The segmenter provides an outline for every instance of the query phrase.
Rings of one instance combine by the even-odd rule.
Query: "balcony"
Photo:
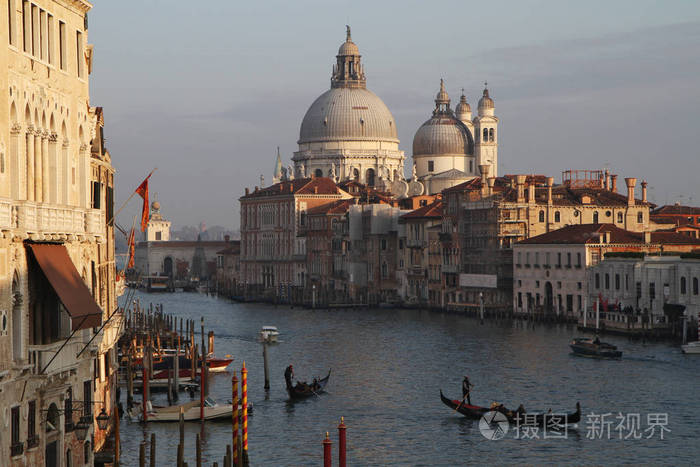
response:
[[[425,274],[425,268],[422,266],[410,266],[407,270],[407,274],[414,276],[424,276]]]
[[[426,242],[424,240],[418,239],[406,239],[406,244],[408,248],[423,248],[426,246]]]
[[[83,353],[80,359],[76,358],[77,354],[82,350],[85,345],[81,338],[74,337],[61,349],[65,341],[61,340],[47,345],[28,345],[29,361],[34,375],[44,375],[49,376],[58,374],[77,369],[82,359],[88,357],[92,351],[96,351],[99,339],[95,339],[87,349]]]
[[[46,233],[67,235],[72,234],[81,234],[104,235],[106,227],[100,210],[75,207],[51,205],[26,201],[20,201],[13,205],[5,201],[0,201],[0,229],[15,229],[22,230],[32,233]]]
[[[442,273],[451,274],[455,274],[459,272],[459,265],[447,264],[449,265],[442,265],[441,270]]]

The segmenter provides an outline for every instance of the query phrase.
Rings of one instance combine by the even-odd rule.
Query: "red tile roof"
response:
[[[424,219],[432,218],[434,219],[438,219],[442,217],[442,200],[437,200],[432,203],[421,207],[415,210],[401,216],[400,217],[401,220]]]
[[[306,212],[307,215],[319,215],[338,214],[342,214],[346,213],[351,205],[355,204],[355,199],[345,199],[343,200],[339,200],[326,204],[309,209]]]
[[[658,208],[651,212],[652,215],[700,215],[700,207],[685,206],[678,204],[673,205],[665,205]]]
[[[259,189],[241,197],[241,199],[246,199],[269,196],[292,195],[318,194],[327,195],[336,195],[341,193],[340,189],[330,178],[324,177],[315,177],[313,178],[306,178],[280,182],[265,188]]]
[[[575,244],[598,243],[601,234],[610,232],[610,243],[621,243],[625,244],[634,243],[644,243],[644,234],[640,232],[632,232],[618,227],[613,224],[580,224],[567,226],[560,229],[536,236],[519,242],[519,244]],[[696,244],[700,245],[700,239],[696,239],[679,233],[671,232],[651,232],[650,237],[651,243],[674,244]]]

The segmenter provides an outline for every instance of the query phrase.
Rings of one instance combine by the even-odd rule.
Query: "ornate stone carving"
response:
[[[88,145],[83,143],[83,144],[80,145],[79,150],[80,152],[84,152],[87,151],[88,147]]]
[[[11,134],[15,135],[20,133],[22,128],[21,124],[17,123],[13,123],[11,127]]]
[[[58,139],[58,134],[56,133],[50,133],[48,137],[50,143],[56,143]]]
[[[30,135],[34,134],[35,130],[33,126],[31,125],[27,125],[26,130],[26,134]]]

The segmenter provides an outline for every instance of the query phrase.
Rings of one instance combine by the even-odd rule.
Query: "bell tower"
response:
[[[475,154],[478,165],[489,165],[489,175],[493,177],[498,177],[498,134],[497,129],[499,120],[494,114],[495,107],[493,99],[490,97],[486,82],[483,95],[478,104],[478,112],[476,117],[474,117],[473,122],[475,141]]]

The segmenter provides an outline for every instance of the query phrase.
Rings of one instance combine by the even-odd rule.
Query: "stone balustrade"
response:
[[[90,351],[95,349],[96,343],[94,340],[90,347],[84,351],[80,358],[76,358],[77,354],[82,350],[85,345],[82,338],[78,336],[74,336],[65,345],[64,349],[60,349],[64,342],[63,340],[58,341],[51,344],[43,345],[28,345],[29,362],[32,367],[32,373],[36,375],[44,374],[48,376],[57,374],[72,370],[77,368],[81,360],[90,356]]]
[[[19,201],[15,202],[0,200],[0,230],[17,230],[29,233],[58,234],[85,234],[99,236],[104,236],[106,227],[102,219],[102,214],[101,210],[75,207],[44,204],[26,201]]]

